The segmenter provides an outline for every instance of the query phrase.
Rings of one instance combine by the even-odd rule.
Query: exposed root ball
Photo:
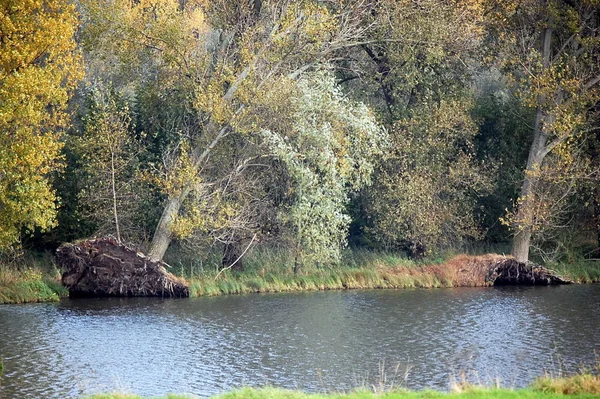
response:
[[[163,262],[152,261],[143,254],[117,242],[113,237],[105,237],[100,239],[87,240],[72,244],[65,244],[58,248],[57,255],[58,264],[64,272],[62,276],[62,282],[67,288],[71,296],[150,296],[173,297],[189,297],[189,289],[184,281],[167,272]]]
[[[544,285],[569,284],[573,282],[558,275],[554,271],[532,263],[526,264],[519,262],[512,258],[508,258],[491,266],[486,277],[486,281],[493,282],[494,285]]]

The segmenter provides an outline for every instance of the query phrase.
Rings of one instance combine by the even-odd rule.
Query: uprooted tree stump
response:
[[[569,284],[574,282],[560,276],[554,271],[533,263],[522,263],[512,258],[508,258],[497,262],[489,267],[485,282],[489,282],[496,286],[501,285],[546,285]]]
[[[104,237],[60,246],[57,251],[57,258],[58,264],[64,272],[62,276],[62,282],[67,288],[71,296],[128,296],[189,297],[189,288],[183,281],[167,272],[164,262],[154,261],[148,258],[143,254],[118,242],[112,237]]]

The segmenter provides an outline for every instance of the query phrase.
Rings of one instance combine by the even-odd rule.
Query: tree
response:
[[[479,2],[425,0],[419,2],[390,0],[377,2],[377,7],[366,22],[375,24],[369,41],[360,47],[362,53],[353,54],[360,61],[349,65],[347,69],[360,74],[344,78],[355,91],[370,93],[367,100],[376,106],[390,133],[392,144],[390,152],[378,165],[374,186],[363,193],[365,230],[376,242],[386,247],[406,249],[415,256],[459,242],[463,239],[480,235],[474,215],[477,197],[489,187],[487,172],[475,158],[473,140],[478,131],[470,113],[473,105],[472,70],[477,65],[474,60],[479,51],[478,42],[481,32]]]
[[[150,246],[149,255],[156,259],[162,258],[181,219],[180,213],[200,184],[213,185],[209,171],[217,172],[222,176],[233,171],[217,170],[213,156],[229,137],[236,135],[252,137],[258,134],[265,119],[260,117],[263,112],[261,99],[282,79],[295,79],[324,60],[334,56],[336,50],[355,44],[364,36],[365,28],[359,24],[366,5],[340,2],[327,7],[314,1],[210,2],[182,2],[173,0],[143,0],[132,4],[107,0],[103,2],[89,2],[87,12],[93,22],[87,37],[94,37],[91,44],[113,48],[120,58],[121,65],[144,65],[156,76],[163,80],[163,88],[183,88],[189,95],[189,103],[195,118],[193,127],[184,138],[187,151],[180,155],[188,157],[180,162],[189,173],[183,181],[180,174],[166,194],[162,215]]]
[[[576,143],[589,132],[588,125],[590,107],[598,102],[599,94],[600,70],[599,1],[587,0],[575,2],[558,0],[523,0],[525,1],[491,2],[489,6],[493,44],[500,49],[498,56],[502,67],[514,82],[517,92],[523,103],[535,110],[533,137],[523,181],[514,212],[508,215],[507,222],[514,228],[513,254],[518,261],[528,262],[532,237],[540,232],[558,217],[555,198],[563,199],[568,197],[568,192],[559,192],[560,185],[569,190],[581,169],[577,166],[579,157]]]
[[[22,229],[32,231],[36,228],[47,229],[53,226],[56,214],[56,196],[48,180],[49,174],[60,169],[61,130],[68,124],[66,105],[72,91],[83,73],[81,59],[76,50],[74,35],[78,23],[74,5],[65,0],[2,0],[0,4],[0,117],[0,249],[19,242]]]
[[[85,213],[96,225],[98,234],[113,234],[120,243],[123,238],[128,240],[139,235],[135,223],[137,212],[144,202],[144,195],[147,191],[139,171],[139,159],[143,148],[135,136],[130,109],[113,93],[98,84],[88,94],[88,106],[84,117],[83,133],[79,136],[70,136],[73,142],[72,147],[79,159],[80,183],[79,201]]]
[[[376,158],[382,155],[387,143],[387,134],[377,122],[373,113],[363,104],[349,100],[335,83],[335,77],[329,72],[321,71],[308,74],[298,81],[298,93],[292,98],[289,130],[284,124],[275,131],[267,130],[263,131],[269,146],[278,159],[282,161],[291,180],[289,185],[291,193],[289,203],[280,211],[283,224],[289,229],[295,259],[294,272],[298,273],[303,265],[309,263],[339,263],[341,256],[341,250],[346,244],[350,219],[346,211],[350,194],[370,184]]]

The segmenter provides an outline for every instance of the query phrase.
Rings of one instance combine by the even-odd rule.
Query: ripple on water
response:
[[[77,398],[84,394],[117,390],[150,396],[173,392],[187,392],[206,396],[241,385],[262,386],[266,384],[314,391],[348,389],[362,384],[370,386],[376,384],[382,373],[390,380],[405,383],[412,388],[447,388],[452,376],[486,383],[500,378],[508,386],[523,386],[540,373],[594,363],[600,350],[600,286],[571,286],[567,287],[440,289],[436,290],[354,291],[239,296],[177,300],[145,299],[125,299],[67,300],[59,303],[0,307],[0,355],[5,358],[6,371],[1,396],[9,398]]]

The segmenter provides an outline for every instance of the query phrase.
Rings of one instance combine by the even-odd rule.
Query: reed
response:
[[[600,260],[594,259],[595,260],[585,259],[578,259],[578,260],[566,262],[554,263],[549,264],[548,267],[554,270],[558,273],[579,283],[600,283]]]

